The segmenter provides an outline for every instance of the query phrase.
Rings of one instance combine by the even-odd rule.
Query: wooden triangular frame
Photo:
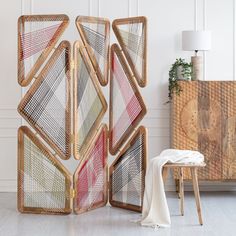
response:
[[[79,159],[83,158],[84,155],[89,147],[91,140],[100,124],[103,117],[107,109],[107,105],[106,100],[103,94],[99,84],[97,80],[97,77],[94,71],[87,54],[83,46],[83,44],[82,46],[78,40],[74,45],[74,82],[73,101],[74,105],[73,112],[73,121],[74,125],[73,128],[74,142],[73,149],[74,157],[75,159]],[[78,55],[80,55],[82,60],[86,67],[89,74],[89,78],[90,78],[93,84],[93,86],[96,91],[102,106],[102,109],[96,119],[89,131],[87,136],[86,137],[83,145],[79,151],[77,147],[79,142],[78,137],[78,105],[79,105],[77,99],[77,80],[80,78],[77,78],[78,70],[78,66],[77,62],[78,58]]]
[[[119,19],[114,20],[112,24],[112,28],[123,51],[130,67],[132,72],[136,79],[140,87],[145,87],[147,83],[147,18],[143,16],[139,16],[141,17],[134,17]],[[124,40],[121,35],[119,31],[119,26],[124,25],[134,24],[135,23],[142,23],[143,27],[142,28],[144,37],[143,44],[143,51],[144,49],[142,61],[143,59],[142,68],[142,74],[141,74],[137,71],[136,66],[132,60],[130,55],[125,45]]]
[[[40,73],[36,81],[32,85],[23,98],[20,103],[18,107],[18,111],[23,118],[34,128],[49,145],[53,148],[60,158],[65,159],[69,159],[71,155],[71,97],[70,93],[71,87],[71,77],[70,79],[71,70],[70,66],[71,48],[69,41],[62,41],[52,55],[45,66]],[[24,110],[28,103],[33,97],[42,84],[46,76],[46,75],[50,73],[50,68],[55,64],[57,60],[60,56],[64,49],[67,52],[65,57],[66,65],[65,63],[66,73],[65,71],[66,79],[65,83],[66,85],[65,92],[67,96],[66,98],[65,119],[65,127],[62,128],[65,129],[65,152],[53,141],[45,130],[37,124],[37,120],[26,114]],[[39,106],[39,111],[44,111]],[[49,88],[49,92],[52,93],[52,92]]]
[[[126,209],[135,211],[140,212],[142,211],[143,193],[144,193],[145,181],[146,166],[147,160],[147,130],[144,126],[140,126],[133,134],[121,151],[120,151],[118,155],[111,165],[109,169],[109,201],[112,206]],[[140,136],[144,136],[143,137],[142,143],[143,142],[141,149],[142,147],[142,158],[141,162],[142,167],[141,186],[141,196],[140,203],[141,201],[141,206],[130,204],[120,201],[114,200],[112,196],[113,194],[113,185],[112,176],[115,169],[115,167],[119,162],[119,161],[128,150],[133,146],[136,141]]]
[[[72,181],[72,177],[69,172],[62,164],[48,149],[40,140],[29,128],[25,126],[21,126],[18,130],[18,184],[17,199],[18,210],[22,213],[27,213],[50,214],[70,214],[72,211],[71,195]],[[27,136],[30,140],[40,151],[49,161],[49,162],[63,174],[65,178],[65,208],[56,209],[54,208],[45,208],[34,206],[36,207],[30,206],[25,206],[24,199],[24,177],[25,173],[24,169],[25,157],[25,149],[24,136]],[[34,181],[38,181],[35,178]]]
[[[94,69],[97,75],[99,81],[102,86],[106,86],[108,82],[109,68],[109,54],[110,34],[110,23],[108,19],[99,17],[79,16],[78,15],[75,22],[83,43],[85,47]],[[105,28],[105,56],[104,60],[105,60],[104,70],[102,71],[96,58],[93,52],[93,48],[89,43],[89,41],[86,33],[82,25],[82,23],[103,24]]]
[[[113,133],[113,114],[115,107],[114,109],[113,105],[113,74],[111,70],[110,77],[110,96],[109,117],[109,152],[113,155],[117,154],[117,153],[121,147],[129,137],[134,129],[134,128],[138,126],[138,125],[145,115],[147,111],[143,99],[141,95],[134,79],[131,74],[123,55],[118,45],[114,43],[111,47],[111,63],[114,63],[112,62],[114,55],[115,54],[116,54],[121,65],[125,73],[127,79],[130,84],[135,95],[138,100],[141,110],[139,114],[137,115],[132,123],[126,130],[114,146],[112,145]],[[112,65],[111,68],[113,68]]]
[[[69,23],[69,17],[66,15],[61,15],[24,15],[20,17],[19,16],[18,23],[18,82],[22,87],[28,86],[47,58],[55,46],[61,36],[67,27]],[[42,50],[42,52],[32,67],[27,74],[25,74],[24,67],[24,62],[22,59],[22,51],[23,53],[21,34],[24,33],[25,28],[24,24],[27,22],[45,22],[47,21],[61,21],[61,24],[56,31],[49,41],[50,45]]]
[[[78,214],[98,208],[106,205],[108,200],[108,167],[107,163],[108,153],[108,139],[107,135],[108,131],[107,126],[108,125],[102,124],[101,125],[97,131],[97,132],[93,138],[89,148],[81,161],[74,174],[73,182],[74,186],[74,193],[75,191],[74,198],[74,212]],[[79,208],[77,204],[77,198],[79,193],[77,191],[77,186],[79,183],[78,177],[78,173],[79,173],[86,163],[91,157],[91,152],[93,151],[95,143],[97,142],[97,140],[102,133],[103,131],[104,133],[105,138],[104,143],[104,156],[105,162],[103,172],[104,183],[103,190],[103,200],[88,207],[83,208]]]

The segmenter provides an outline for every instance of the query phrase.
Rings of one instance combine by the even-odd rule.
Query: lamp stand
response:
[[[203,61],[201,56],[198,56],[196,55],[191,57],[191,61],[193,66],[192,77],[193,75],[193,80],[202,80],[202,69]]]

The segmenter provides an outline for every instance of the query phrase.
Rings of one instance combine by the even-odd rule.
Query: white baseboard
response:
[[[236,191],[236,181],[234,182],[214,182],[210,181],[208,182],[203,182],[199,183],[200,192],[201,191]],[[165,190],[168,191],[176,191],[176,188],[174,184],[172,183],[174,182],[170,183],[167,182],[165,186]],[[184,190],[187,191],[193,191],[192,184],[191,182],[186,182],[188,183],[184,183]]]
[[[0,178],[0,192],[16,192],[17,190],[17,180],[13,179],[9,180],[1,180]]]
[[[236,181],[234,182],[201,182],[200,185],[200,191],[236,191]],[[17,180],[11,179],[13,180],[0,180],[0,192],[16,192],[17,190]],[[166,191],[174,191],[176,190],[173,181],[169,180],[171,181],[167,181],[165,188]],[[185,191],[192,191],[192,186],[191,182],[187,182],[184,186]]]

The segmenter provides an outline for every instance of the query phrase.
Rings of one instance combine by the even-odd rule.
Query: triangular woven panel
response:
[[[18,129],[18,210],[23,213],[36,213],[59,214],[67,214],[71,213],[71,207],[70,190],[72,186],[72,179],[69,173],[63,165],[49,152],[47,148],[32,132],[28,127],[23,126]]]
[[[140,87],[145,87],[147,82],[147,52],[147,21],[146,17],[141,17],[134,17],[114,20],[112,26],[113,30],[122,49],[124,53],[130,67]]]
[[[37,79],[30,88],[19,105],[18,110],[22,116],[42,137],[54,150],[62,159],[66,159],[70,158],[71,152],[71,144],[70,140],[71,136],[71,109],[70,88],[71,84],[70,77],[70,43],[67,41],[62,41],[40,73]]]
[[[80,34],[83,43],[86,49],[94,69],[96,73],[100,83],[103,86],[107,85],[108,81],[109,59],[109,57],[110,23],[108,19],[97,17],[78,16],[76,20],[76,25]]]
[[[81,162],[74,175],[74,187],[75,191],[74,206],[74,211],[79,214],[102,206],[106,205],[107,201],[107,190],[108,192],[107,183],[107,171],[108,173],[107,164],[107,157],[108,153],[107,142],[107,125],[101,125],[92,142],[89,149],[84,158]]]
[[[97,77],[89,60],[85,50],[82,45],[81,46],[78,41],[74,46],[75,69],[74,80],[74,133],[75,137],[74,144],[74,157],[77,159],[81,159],[84,155],[87,150],[96,131],[107,109],[107,104],[100,87]]]
[[[113,44],[111,48],[111,59],[110,86],[110,104],[109,111],[110,115],[109,120],[109,130],[110,134],[109,139],[109,150],[112,155],[115,155],[137,126],[142,119],[146,113],[146,108],[142,98],[135,81],[131,74],[129,69],[121,52],[117,44]]]
[[[109,169],[109,176],[110,174],[109,182],[110,186],[109,199],[111,205],[113,206],[127,209],[141,212],[142,208],[143,196],[144,192],[145,180],[146,165],[147,151],[147,138],[146,129],[142,126],[137,129],[137,130],[128,142],[126,146],[122,149],[120,153]]]
[[[22,86],[27,86],[36,75],[40,68],[47,58],[66,28],[69,22],[68,16],[64,15],[24,15],[19,18],[18,23],[18,83]]]

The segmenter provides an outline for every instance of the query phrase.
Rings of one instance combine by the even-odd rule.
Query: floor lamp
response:
[[[206,51],[211,49],[211,32],[209,31],[183,31],[182,34],[182,49],[185,51],[195,51],[195,56],[191,56],[191,60],[193,67],[193,80],[201,80],[202,78],[202,67],[203,63],[202,56],[198,56],[198,51]]]

